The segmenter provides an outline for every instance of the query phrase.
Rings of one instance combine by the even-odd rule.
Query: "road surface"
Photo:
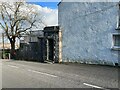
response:
[[[110,88],[118,88],[118,79],[119,81],[118,74],[118,68],[116,67],[104,66],[94,65],[76,64],[67,64],[69,65],[63,64],[52,64],[44,63],[32,62],[20,61],[6,60],[2,60],[2,88],[96,88],[110,90]]]

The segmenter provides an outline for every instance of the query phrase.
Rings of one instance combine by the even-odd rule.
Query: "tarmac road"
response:
[[[105,66],[95,65],[76,64],[67,64],[69,65],[63,64],[53,64],[34,62],[18,61],[8,60],[2,60],[2,88],[96,88],[103,89],[118,88],[119,84],[118,86],[119,77],[118,79],[119,72],[118,74],[118,68],[116,67]]]

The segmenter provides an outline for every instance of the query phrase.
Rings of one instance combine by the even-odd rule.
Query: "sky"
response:
[[[36,6],[38,10],[38,12],[42,13],[43,15],[44,16],[45,16],[44,20],[48,27],[49,26],[54,26],[58,25],[58,3],[62,0],[27,0],[28,3],[36,5]]]
[[[47,7],[53,9],[57,9],[57,4],[60,2],[30,2],[28,3],[39,5],[43,7]]]

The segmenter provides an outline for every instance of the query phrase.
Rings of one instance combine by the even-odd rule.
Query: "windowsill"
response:
[[[115,50],[120,50],[120,46],[114,46],[110,49]]]
[[[116,28],[115,30],[120,30],[120,28]]]

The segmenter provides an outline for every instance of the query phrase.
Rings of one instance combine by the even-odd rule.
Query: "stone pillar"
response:
[[[49,60],[49,43],[47,38],[47,60]]]
[[[59,30],[59,63],[63,62],[62,61],[62,30]]]

